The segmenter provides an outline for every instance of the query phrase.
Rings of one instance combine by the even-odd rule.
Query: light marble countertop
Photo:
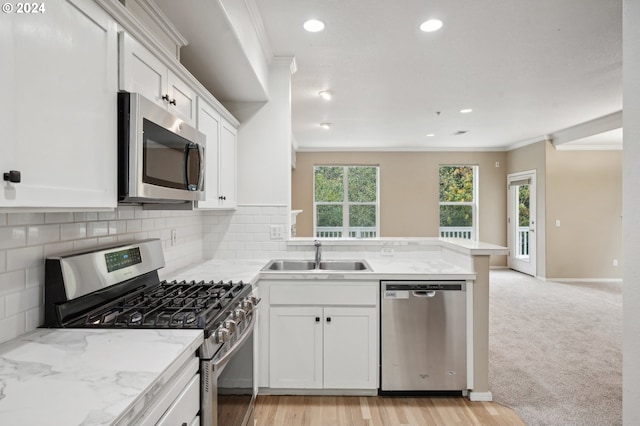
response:
[[[260,271],[269,261],[268,259],[232,260],[212,260],[196,265],[173,274],[166,279],[185,280],[229,280],[255,284],[260,279],[365,279],[369,280],[388,279],[475,279],[475,273],[467,270],[441,259],[365,258],[372,271],[333,271],[329,272],[325,270],[297,271]]]
[[[40,329],[0,345],[0,425],[70,426],[75,425],[112,425],[136,416],[147,409],[150,401],[149,394],[156,392],[174,376],[193,355],[204,339],[201,330],[130,330]]]

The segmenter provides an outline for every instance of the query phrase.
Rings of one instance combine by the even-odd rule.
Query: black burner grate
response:
[[[225,311],[233,307],[232,303],[243,293],[247,292],[248,285],[241,282],[236,283],[228,282],[163,281],[154,286],[135,291],[97,308],[68,324],[73,327],[120,328],[179,328],[210,329],[218,316]]]

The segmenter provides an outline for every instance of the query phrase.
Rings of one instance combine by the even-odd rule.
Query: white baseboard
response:
[[[479,402],[479,401],[488,402],[493,401],[492,397],[492,393],[490,391],[482,392],[478,392],[470,391],[469,394],[469,399],[470,401]]]
[[[548,281],[564,283],[622,283],[622,278],[545,278],[545,281]]]
[[[490,270],[507,270],[509,269],[508,266],[501,266],[497,265],[499,266],[490,266]]]

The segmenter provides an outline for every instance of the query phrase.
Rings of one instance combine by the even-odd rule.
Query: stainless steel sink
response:
[[[310,271],[314,270],[333,271],[366,271],[370,269],[367,263],[363,260],[335,260],[321,261],[318,268],[316,268],[316,262],[309,260],[271,260],[266,266],[262,268],[262,271]]]
[[[362,271],[370,269],[365,261],[359,260],[336,260],[334,261],[321,261],[319,265],[319,269],[324,270],[329,270],[352,271]]]
[[[273,260],[266,265],[262,270],[265,271],[296,271],[311,270],[315,269],[315,265],[316,265],[314,261],[300,260]]]

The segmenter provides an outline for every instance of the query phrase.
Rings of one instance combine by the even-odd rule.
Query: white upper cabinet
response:
[[[46,12],[38,14],[0,14],[0,49],[3,59],[0,89],[4,100],[0,103],[0,177],[7,178],[0,182],[0,208],[28,209],[33,208],[72,209],[83,208],[114,208],[117,204],[117,107],[117,36],[115,20],[93,2],[68,0],[45,4]]]
[[[237,132],[235,127],[222,117],[218,111],[199,98],[198,102],[197,129],[206,135],[206,142],[205,155],[206,159],[205,184],[206,200],[196,203],[199,209],[231,209],[236,207],[236,146]]]
[[[140,94],[178,116],[191,125],[196,125],[196,92],[172,72],[166,65],[147,49],[125,32],[119,32],[118,37],[120,46],[119,71],[119,89],[126,91]]]

